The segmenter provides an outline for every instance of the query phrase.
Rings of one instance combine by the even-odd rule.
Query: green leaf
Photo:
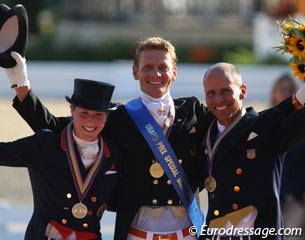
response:
[[[305,38],[304,32],[303,32],[297,28],[292,28],[291,31],[291,33],[296,35],[300,37],[301,38]]]
[[[299,65],[300,64],[305,64],[305,59],[300,60],[298,57],[293,57],[292,59],[291,57],[291,62],[295,63]]]

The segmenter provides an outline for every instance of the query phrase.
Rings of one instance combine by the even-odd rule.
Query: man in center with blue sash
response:
[[[110,115],[103,133],[111,137],[118,144],[123,155],[123,171],[118,205],[114,240],[166,239],[189,240],[198,238],[189,232],[189,227],[194,225],[199,229],[203,223],[203,217],[196,200],[196,191],[202,187],[204,181],[200,178],[202,170],[203,161],[199,154],[204,128],[208,126],[201,104],[195,97],[176,99],[171,99],[170,88],[177,75],[177,60],[175,49],[171,43],[159,37],[153,37],[140,42],[136,51],[133,67],[133,75],[140,85],[139,97],[121,106]],[[30,89],[28,79],[24,85],[26,75],[26,66],[24,61],[16,61],[21,63],[14,68],[15,76],[13,77],[8,74],[11,83],[15,85],[18,98],[14,99],[13,105],[34,131],[44,128],[58,131],[66,126],[69,118],[58,118],[52,115]]]

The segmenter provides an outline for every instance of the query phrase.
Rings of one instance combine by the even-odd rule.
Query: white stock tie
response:
[[[77,137],[73,131],[73,136],[75,140],[77,146],[80,153],[81,159],[86,169],[88,169],[94,162],[99,151],[99,149],[98,140],[92,141],[93,142],[88,142]]]
[[[169,92],[165,94],[162,98],[153,98],[141,91],[140,96],[143,103],[147,108],[153,117],[160,127],[163,127],[165,121],[171,108],[173,108],[174,104]]]

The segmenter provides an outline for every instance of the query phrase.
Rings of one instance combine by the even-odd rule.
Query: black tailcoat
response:
[[[67,227],[72,228],[76,231],[91,232],[96,233],[98,237],[97,239],[101,239],[100,228],[100,217],[97,210],[103,205],[108,203],[108,200],[112,199],[115,194],[119,173],[109,174],[105,173],[115,165],[118,171],[120,157],[116,146],[108,140],[107,143],[111,154],[104,158],[102,164],[90,189],[86,196],[82,202],[86,205],[90,213],[82,219],[78,219],[73,216],[71,210],[74,204],[78,203],[79,199],[76,190],[67,158],[65,146],[61,142],[61,133],[56,134],[48,130],[41,130],[34,135],[13,142],[5,143],[0,143],[0,165],[14,167],[27,167],[33,192],[34,210],[26,231],[25,239],[30,240],[40,240],[45,239],[44,234],[48,223],[53,220]],[[78,153],[77,158],[83,180],[89,171],[85,168]]]
[[[123,172],[119,202],[116,223],[115,239],[126,239],[128,228],[131,222],[138,210],[141,206],[161,206],[172,205],[174,206],[181,205],[180,199],[171,184],[168,184],[168,177],[165,175],[158,180],[158,184],[153,183],[154,178],[150,175],[149,170],[154,156],[148,145],[136,126],[131,119],[122,105],[118,110],[112,113],[109,120],[109,134],[118,144],[124,157],[122,165]],[[201,178],[202,166],[202,159],[199,155],[200,141],[203,135],[202,127],[209,125],[197,119],[196,112],[202,111],[198,99],[192,98],[174,99],[175,109],[175,120],[168,139],[178,159],[182,160],[181,164],[187,176],[193,192],[202,187],[203,181]]]

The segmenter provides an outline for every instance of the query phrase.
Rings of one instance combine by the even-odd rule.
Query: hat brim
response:
[[[23,5],[19,4],[11,8],[7,12],[1,13],[3,15],[0,21],[0,39],[3,41],[0,41],[0,66],[6,68],[10,68],[16,66],[16,61],[11,57],[10,52],[14,51],[18,52],[20,55],[24,57],[26,51],[28,38],[28,18],[26,10]],[[7,6],[2,4],[1,6],[1,10],[9,8]]]
[[[116,110],[118,107],[118,105],[114,103],[110,103],[110,106],[107,108],[100,106],[95,106],[87,104],[80,103],[74,100],[67,96],[65,96],[65,99],[71,104],[78,107],[94,111],[103,112],[108,112]]]

